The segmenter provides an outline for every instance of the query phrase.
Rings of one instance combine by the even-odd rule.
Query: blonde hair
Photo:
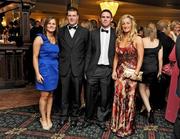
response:
[[[163,31],[163,30],[168,28],[169,26],[170,21],[168,20],[166,20],[162,19],[163,20],[159,20],[157,23],[157,28],[158,30]]]
[[[90,31],[92,31],[92,26],[89,20],[83,20],[80,25],[85,28],[89,30]]]
[[[176,25],[180,24],[180,22],[177,20],[175,20],[171,22],[170,27],[171,31],[174,31],[174,29],[176,26]]]
[[[149,23],[145,29],[145,37],[150,37],[151,42],[152,41],[157,38],[157,32],[156,25],[153,23]]]
[[[121,41],[123,39],[125,35],[122,28],[122,23],[125,18],[129,18],[131,21],[131,29],[129,34],[129,38],[128,36],[129,40],[128,41],[132,42],[135,36],[137,36],[137,27],[136,29],[137,25],[133,16],[128,14],[126,14],[122,16],[119,20],[116,30],[117,37],[117,41]]]

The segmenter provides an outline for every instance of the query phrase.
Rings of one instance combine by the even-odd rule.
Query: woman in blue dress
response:
[[[58,67],[59,67],[58,63],[59,49],[56,39],[57,26],[55,18],[51,17],[49,17],[45,20],[44,27],[44,33],[42,34],[38,34],[34,41],[33,46],[33,64],[36,76],[36,89],[40,91],[42,93],[41,94],[39,102],[39,108],[41,116],[40,121],[41,125],[44,130],[49,130],[52,126],[51,116],[51,112],[53,100],[53,91],[57,88],[59,73]]]

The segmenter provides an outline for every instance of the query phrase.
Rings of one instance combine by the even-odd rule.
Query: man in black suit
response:
[[[86,54],[88,41],[88,37],[89,33],[87,29],[83,28],[78,25],[79,15],[78,11],[75,7],[70,7],[67,12],[67,15],[68,25],[63,27],[59,30],[58,40],[61,53],[60,54],[60,71],[61,83],[62,89],[60,93],[62,94],[61,99],[61,124],[63,124],[67,121],[68,117],[69,115],[70,117],[72,126],[76,126],[80,105],[80,94],[82,87],[82,79],[84,75],[85,58]]]
[[[91,32],[90,35],[88,49],[86,60],[86,64],[85,69],[87,78],[87,82],[86,103],[86,112],[85,119],[88,121],[92,120],[94,115],[95,110],[97,109],[97,118],[98,122],[97,123],[101,126],[100,127],[104,128],[104,123],[107,119],[107,116],[111,110],[110,109],[109,105],[111,94],[111,89],[112,89],[110,85],[111,83],[111,77],[113,61],[115,45],[115,30],[110,27],[112,19],[112,13],[108,10],[103,10],[100,15],[101,28],[100,26],[100,28],[96,30]],[[100,97],[100,101],[98,101],[99,102],[98,107],[96,106],[97,102],[97,101],[98,94]]]
[[[157,38],[158,38],[160,42],[163,47],[163,66],[168,63],[169,63],[169,55],[171,52],[174,46],[175,42],[168,36],[170,29],[169,25],[169,21],[165,20],[161,20],[157,22]],[[152,98],[152,102],[154,102],[154,107],[158,109],[162,109],[164,108],[166,103],[165,101],[165,97],[167,93],[169,85],[170,85],[170,77],[167,75],[163,74],[162,78],[160,79],[158,84],[155,82],[151,87],[151,92],[155,92],[156,93],[152,93],[151,98]]]

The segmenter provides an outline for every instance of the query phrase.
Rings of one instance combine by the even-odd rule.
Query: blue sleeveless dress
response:
[[[42,84],[36,81],[36,89],[42,91],[52,91],[56,89],[58,84],[59,72],[59,61],[58,63],[59,55],[59,48],[57,44],[54,44],[50,43],[50,42],[46,36],[42,34],[38,34],[38,36],[39,36],[43,39],[43,43],[40,48],[39,56],[38,60],[39,64],[39,71],[42,76],[44,80]]]

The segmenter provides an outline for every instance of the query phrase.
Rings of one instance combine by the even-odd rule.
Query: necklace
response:
[[[48,37],[48,41],[49,39],[50,43],[55,44],[55,42],[56,44],[55,37]]]

